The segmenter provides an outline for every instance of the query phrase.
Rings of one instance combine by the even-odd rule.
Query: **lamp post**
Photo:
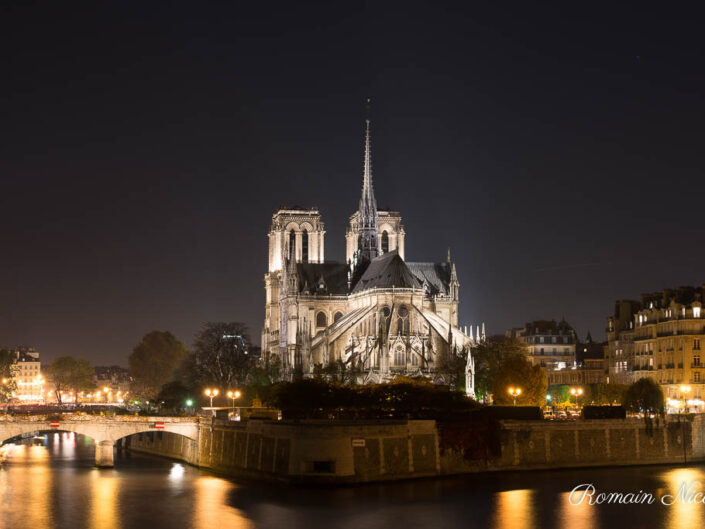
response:
[[[521,388],[517,388],[511,387],[508,389],[508,393],[513,397],[514,406],[516,406],[516,401],[517,397],[521,394]]]
[[[210,408],[213,408],[213,399],[219,394],[219,390],[215,389],[207,388],[205,391],[205,395],[210,398]]]
[[[571,388],[570,390],[570,394],[576,397],[576,407],[580,408],[579,407],[579,397],[583,394],[584,390],[581,388]]]
[[[687,393],[691,392],[691,387],[687,385],[680,385],[680,390],[683,396],[683,400],[684,404],[683,411],[685,413],[687,413]]]
[[[241,396],[241,392],[238,390],[232,391],[232,390],[227,392],[227,397],[231,399],[232,401],[232,405],[234,411],[235,405],[235,399],[237,399]]]

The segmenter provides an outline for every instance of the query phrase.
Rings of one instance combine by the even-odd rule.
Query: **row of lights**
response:
[[[206,388],[204,392],[206,396],[210,398],[210,407],[213,408],[213,399],[219,395],[220,391],[216,388]],[[229,390],[226,394],[228,398],[230,398],[233,402],[233,409],[235,406],[235,400],[241,396],[241,392],[238,390]]]

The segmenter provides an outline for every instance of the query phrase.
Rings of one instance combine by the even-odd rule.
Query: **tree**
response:
[[[465,392],[465,373],[467,362],[468,349],[464,348],[459,349],[456,348],[444,354],[439,355],[437,371],[445,376],[450,387],[458,391]]]
[[[651,378],[645,377],[630,385],[626,391],[623,404],[625,408],[633,412],[643,412],[647,417],[651,414],[663,414],[664,410],[664,395],[660,385]]]
[[[494,404],[509,405],[513,404],[514,398],[507,392],[510,387],[521,388],[521,393],[515,401],[520,405],[544,406],[547,388],[547,379],[544,370],[538,365],[533,366],[524,356],[512,355],[503,359],[499,366],[499,373],[495,376],[492,388]]]
[[[15,378],[15,370],[14,366],[15,362],[15,353],[7,349],[0,349],[0,402],[6,403],[10,401],[17,386]]]
[[[478,400],[486,400],[491,392],[495,381],[500,372],[502,364],[508,359],[514,357],[526,357],[528,353],[528,348],[526,344],[520,341],[499,336],[492,336],[487,340],[477,344],[470,350],[473,357],[475,368],[475,392]]]
[[[188,354],[184,343],[180,341],[169,331],[152,331],[144,336],[140,342],[134,349],[128,360],[131,375],[133,379],[133,389],[136,394],[149,398],[155,397],[163,385],[172,380],[174,372]]]
[[[53,384],[57,401],[58,403],[62,404],[62,392],[71,391],[75,392],[75,399],[77,403],[79,391],[91,391],[96,388],[93,378],[94,371],[89,361],[84,359],[66,356],[62,357],[57,357],[50,365],[47,370],[47,374],[49,381]]]
[[[198,385],[212,384],[222,389],[233,388],[244,384],[250,369],[254,364],[252,357],[248,354],[247,345],[249,341],[248,332],[246,325],[238,322],[209,322],[204,324],[196,336],[193,355],[191,362],[194,370],[194,382]]]

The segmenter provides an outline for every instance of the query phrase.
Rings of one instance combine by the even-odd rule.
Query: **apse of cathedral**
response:
[[[346,234],[346,262],[326,260],[324,252],[324,227],[319,210],[296,207],[279,209],[273,216],[269,234],[269,269],[265,276],[266,310],[262,336],[262,354],[270,359],[278,357],[285,372],[291,374],[311,375],[318,368],[342,361],[356,375],[358,384],[389,381],[400,375],[412,377],[425,376],[440,384],[447,383],[442,368],[444,357],[467,352],[466,391],[472,394],[474,368],[469,350],[474,341],[484,338],[484,328],[468,335],[458,327],[459,283],[450,249],[444,262],[405,262],[405,232],[399,212],[378,210],[374,193],[372,178],[370,122],[368,117],[365,128],[363,181],[358,210],[351,215]]]

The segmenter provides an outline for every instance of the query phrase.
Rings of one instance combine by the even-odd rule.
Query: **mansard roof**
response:
[[[419,288],[423,285],[410,270],[396,250],[372,259],[351,293],[361,292],[373,288]]]
[[[429,262],[411,263],[406,263],[409,269],[422,284],[425,282],[428,286],[428,291],[430,295],[445,294],[449,294],[450,276],[450,267],[448,263],[433,263]]]
[[[347,272],[347,264],[338,262],[325,262],[323,263],[297,263],[297,272],[299,279],[299,289],[302,294],[317,294],[348,295]],[[325,286],[323,289],[319,288],[321,281]]]

